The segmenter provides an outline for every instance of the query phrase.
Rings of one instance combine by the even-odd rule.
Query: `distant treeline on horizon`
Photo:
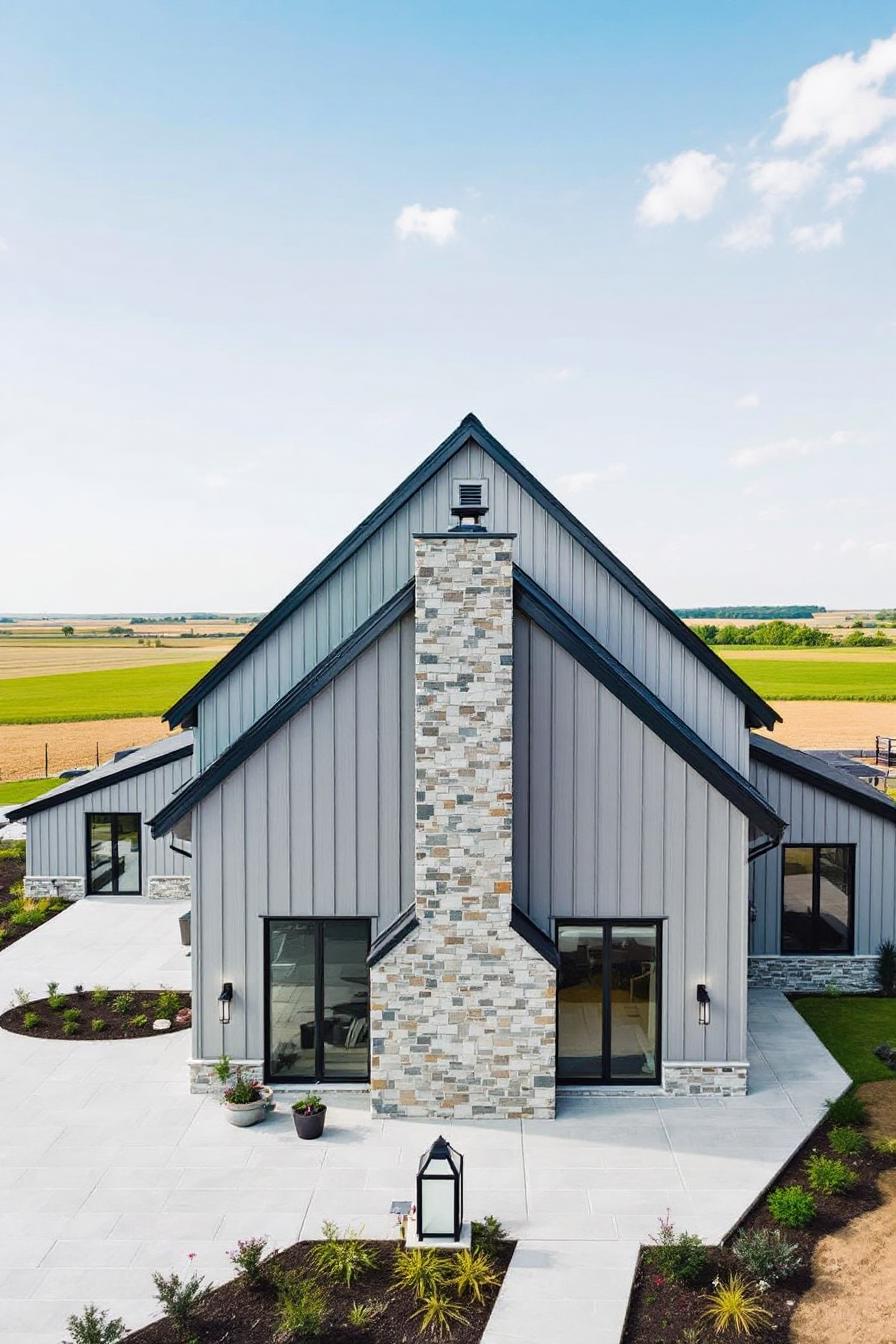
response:
[[[827,612],[825,606],[805,605],[771,606],[758,605],[756,606],[722,606],[712,607],[676,608],[674,613],[682,618],[701,619],[734,619],[757,620],[780,619],[811,619],[815,614]]]

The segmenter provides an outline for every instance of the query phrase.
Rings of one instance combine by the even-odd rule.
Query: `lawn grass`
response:
[[[149,716],[158,717],[205,674],[215,664],[214,660],[206,662],[175,663],[132,668],[14,678],[0,681],[0,724],[51,723]]]
[[[876,1046],[886,1042],[896,1043],[896,998],[825,996],[800,997],[793,1000],[794,1006],[826,1047],[855,1083],[895,1079],[896,1075],[871,1053]]]
[[[896,661],[873,661],[803,660],[783,654],[766,658],[745,657],[727,650],[719,654],[737,674],[765,699],[782,701],[793,700],[896,701]]]
[[[0,782],[0,805],[21,804],[39,796],[56,787],[61,782],[58,778],[52,777]]]

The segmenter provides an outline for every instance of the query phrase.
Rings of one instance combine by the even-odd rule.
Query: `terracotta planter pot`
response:
[[[248,1127],[265,1119],[269,1111],[274,1109],[272,1088],[264,1087],[258,1100],[249,1103],[241,1104],[232,1103],[225,1100],[223,1104],[226,1119],[230,1124],[240,1127]]]
[[[292,1111],[296,1132],[299,1138],[308,1140],[320,1137],[323,1132],[326,1116],[326,1105],[313,1114],[301,1114],[296,1111]]]

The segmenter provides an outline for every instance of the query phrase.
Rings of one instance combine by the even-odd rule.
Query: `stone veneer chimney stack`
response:
[[[415,536],[416,564],[415,752],[416,828],[415,899],[416,927],[371,969],[371,1102],[376,1113],[426,1117],[554,1116],[556,970],[511,928],[513,805],[512,776],[513,603],[512,536],[462,526],[452,532]]]

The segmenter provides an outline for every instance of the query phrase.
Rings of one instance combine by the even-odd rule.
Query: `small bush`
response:
[[[473,1221],[471,1228],[472,1249],[481,1251],[490,1256],[498,1254],[502,1246],[507,1241],[507,1233],[500,1221],[492,1215],[488,1215],[481,1221]]]
[[[808,1226],[816,1216],[816,1207],[814,1197],[800,1185],[794,1184],[789,1186],[775,1188],[767,1197],[767,1206],[772,1217],[778,1222],[787,1227],[800,1228]]]
[[[102,1006],[109,1001],[111,992],[106,986],[98,985],[93,988],[90,992],[90,1000],[97,1006]]]
[[[26,1007],[31,1003],[31,995],[24,987],[15,987],[13,990],[13,996],[11,1002],[11,1006]]]
[[[875,976],[878,984],[883,994],[888,997],[896,996],[896,944],[890,938],[882,942],[878,948],[875,969]]]
[[[684,1284],[694,1282],[705,1269],[707,1258],[705,1246],[699,1236],[685,1232],[676,1233],[672,1221],[668,1216],[659,1220],[659,1234],[653,1238],[654,1244],[644,1255],[651,1268],[672,1282]]]
[[[752,1279],[764,1281],[770,1285],[784,1280],[792,1276],[803,1263],[798,1246],[785,1238],[779,1230],[758,1228],[739,1232],[732,1245],[732,1253]]]
[[[828,1119],[836,1125],[864,1125],[867,1121],[867,1109],[862,1101],[855,1092],[850,1091],[836,1100],[826,1102]]]
[[[100,1309],[91,1303],[80,1314],[69,1316],[67,1323],[70,1339],[66,1344],[118,1344],[124,1337],[126,1332],[123,1320],[119,1318],[110,1318],[108,1312]]]
[[[457,1253],[453,1261],[448,1281],[458,1297],[470,1296],[476,1303],[482,1303],[485,1299],[486,1289],[500,1285],[500,1278],[495,1269],[492,1259],[481,1250],[473,1251],[464,1249]]]
[[[359,1328],[365,1328],[372,1324],[385,1310],[386,1304],[381,1302],[370,1302],[362,1304],[353,1303],[346,1316],[346,1324]]]
[[[231,1058],[227,1055],[223,1055],[214,1063],[213,1070],[220,1083],[223,1085],[227,1083],[230,1077],[232,1070]]]
[[[67,1003],[67,996],[59,992],[58,985],[54,982],[50,982],[47,987],[47,1002],[49,1007],[52,1011],[59,1012],[65,1008]]]
[[[820,1154],[811,1154],[806,1163],[807,1178],[810,1189],[817,1194],[829,1196],[848,1193],[857,1183],[858,1177],[843,1161],[826,1157]]]
[[[148,1015],[140,1013],[130,1018],[128,1025],[135,1029],[141,1029],[146,1027],[148,1023]]]
[[[18,896],[8,903],[6,910],[10,923],[16,926],[29,928],[39,926],[59,905],[48,898],[34,898],[22,896]],[[15,889],[11,886],[10,891]]]
[[[286,1344],[297,1339],[316,1337],[320,1335],[327,1313],[327,1297],[322,1287],[311,1279],[303,1279],[293,1271],[280,1276],[278,1286],[276,1341],[280,1344]]]
[[[421,1305],[412,1315],[413,1319],[420,1319],[419,1331],[421,1335],[428,1331],[440,1339],[450,1336],[452,1326],[456,1324],[466,1324],[469,1316],[464,1309],[441,1291],[437,1289],[423,1296]]]
[[[265,1264],[268,1240],[266,1236],[238,1240],[236,1249],[228,1252],[228,1257],[240,1272],[243,1280],[248,1288],[255,1289],[267,1282],[269,1277]]]
[[[80,1029],[80,1024],[76,1021],[64,1021],[61,1028],[62,1034],[67,1037],[73,1036],[79,1033]]]
[[[210,1290],[205,1279],[194,1272],[189,1278],[182,1278],[176,1271],[166,1276],[160,1272],[153,1272],[152,1279],[158,1300],[166,1316],[172,1323],[179,1334],[185,1333],[194,1319],[197,1309]]]
[[[40,1016],[36,1012],[28,1010],[23,1014],[22,1025],[24,1029],[30,1031],[40,1024]]]
[[[842,1156],[856,1156],[864,1152],[868,1146],[868,1139],[853,1126],[833,1126],[828,1133],[828,1139],[833,1150]]]
[[[180,1007],[180,996],[178,992],[164,987],[156,998],[155,1011],[157,1018],[173,1019]]]
[[[432,1248],[414,1248],[409,1250],[405,1249],[398,1249],[395,1254],[392,1279],[393,1287],[399,1291],[408,1291],[421,1300],[436,1293],[443,1288],[447,1277],[444,1259]]]
[[[324,1240],[314,1246],[310,1255],[312,1265],[321,1276],[334,1282],[339,1282],[350,1288],[355,1281],[379,1265],[379,1256],[376,1249],[360,1240],[351,1228],[343,1235],[334,1224],[324,1223]]]
[[[106,1021],[102,1018],[97,1017],[91,1019],[91,1030],[95,1033],[103,1032],[106,1028]]]
[[[896,1157],[896,1138],[886,1137],[873,1141],[873,1147],[876,1152],[883,1155]]]
[[[17,860],[21,862],[25,862],[26,850],[26,844],[25,840],[7,840],[0,843],[0,860]]]
[[[72,1023],[79,1024],[82,1014],[80,1009],[76,1007],[69,1007],[64,1010],[62,1014],[64,1023]]]
[[[772,1321],[771,1313],[763,1307],[757,1294],[751,1291],[741,1275],[733,1274],[725,1281],[717,1282],[709,1296],[707,1306],[703,1314],[711,1323],[718,1335],[731,1329],[737,1334],[750,1335],[758,1328]]]
[[[124,1015],[130,1012],[134,1006],[135,998],[134,994],[128,991],[125,991],[115,996],[111,1002],[111,1009],[118,1014]]]

